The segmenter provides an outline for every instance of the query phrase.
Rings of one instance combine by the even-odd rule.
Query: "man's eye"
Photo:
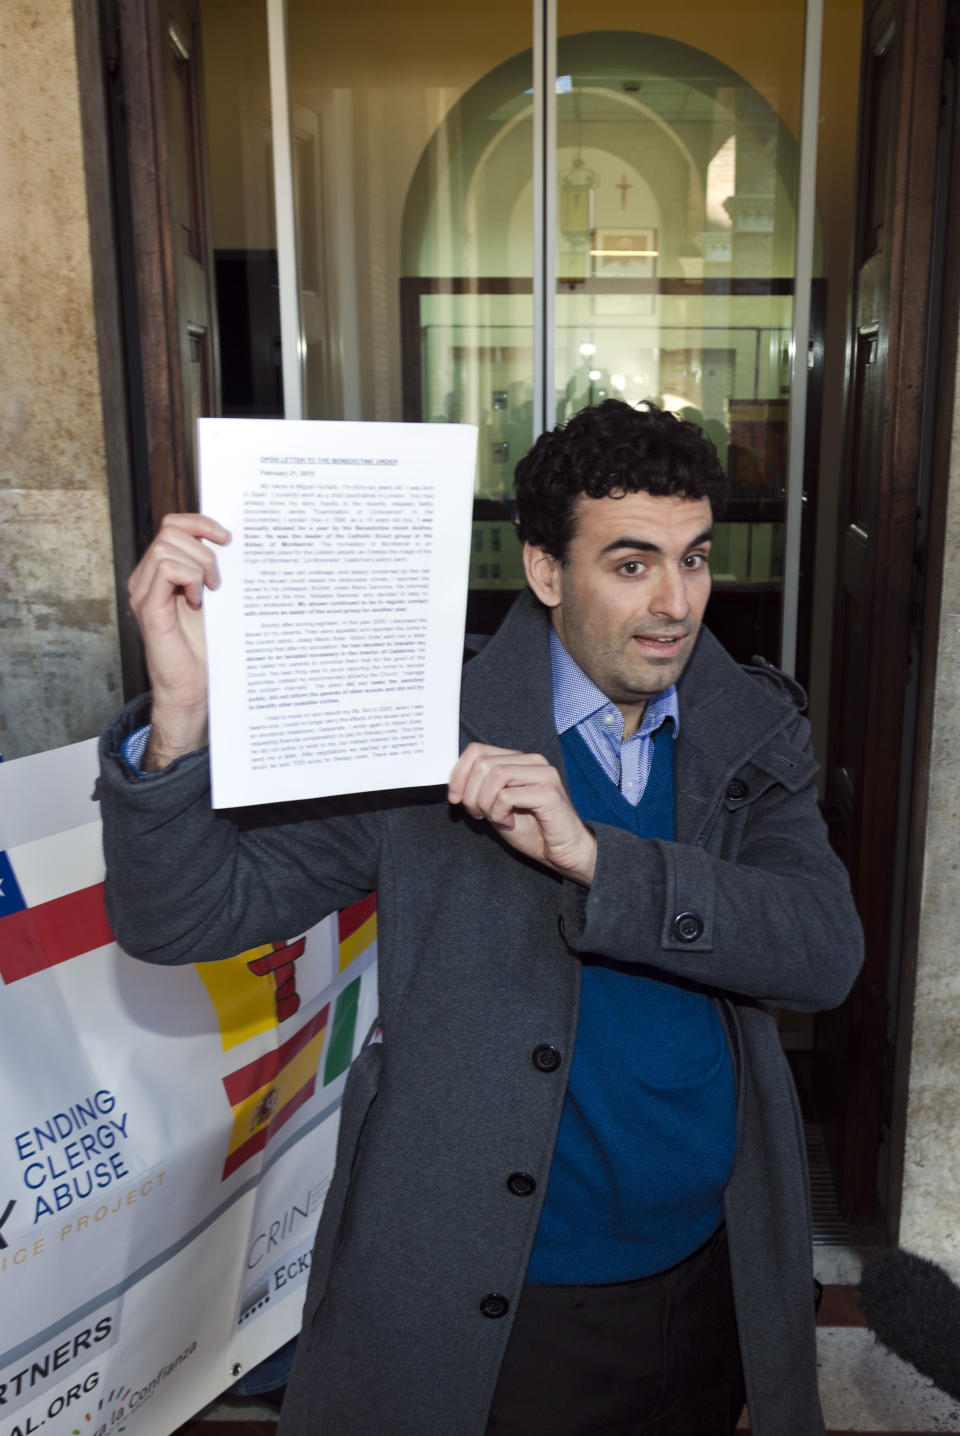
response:
[[[689,569],[695,570],[703,567],[707,565],[709,561],[709,556],[704,553],[696,553],[685,556],[683,563]]]
[[[638,560],[631,560],[624,563],[620,566],[620,572],[628,576],[637,576],[644,572],[646,567],[642,561]]]

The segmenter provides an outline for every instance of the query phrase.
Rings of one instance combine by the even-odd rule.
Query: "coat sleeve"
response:
[[[718,831],[729,816],[718,793],[714,840],[700,845],[641,839],[616,828],[597,825],[598,859],[594,881],[588,892],[566,883],[562,900],[564,937],[572,950],[640,964],[781,1007],[811,1012],[837,1005],[846,997],[862,962],[862,934],[845,867],[831,849],[813,783],[808,779],[797,791],[773,781],[739,818],[735,856],[726,856]],[[811,772],[806,721],[796,716],[790,737]]]
[[[129,954],[160,964],[190,963],[227,957],[265,942],[296,936],[334,910],[349,905],[376,888],[380,825],[360,798],[215,811],[211,808],[206,750],[180,758],[161,773],[138,778],[119,755],[119,743],[144,715],[135,707],[126,711],[101,737],[101,773],[95,796],[100,798],[106,866],[106,908],[116,939]]]

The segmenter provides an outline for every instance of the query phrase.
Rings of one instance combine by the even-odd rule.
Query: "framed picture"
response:
[[[612,229],[596,229],[592,251],[594,277],[598,279],[652,279],[656,278],[657,242],[657,230],[652,228]]]
[[[618,291],[613,283],[606,292],[593,295],[593,312],[599,316],[648,317],[656,313],[657,232],[655,228],[609,229],[603,228],[595,231],[591,252],[593,278],[604,281],[651,280],[650,288],[639,293]]]

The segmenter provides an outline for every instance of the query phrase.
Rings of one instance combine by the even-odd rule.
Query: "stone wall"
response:
[[[935,688],[928,802],[924,848],[920,931],[909,1087],[902,1214],[900,1244],[944,1265],[960,1281],[960,926],[957,909],[960,889],[960,586],[960,372],[958,368],[954,406]]]
[[[0,440],[0,754],[9,759],[92,736],[120,702],[120,664],[94,316],[72,0],[21,0],[5,9],[0,55]]]

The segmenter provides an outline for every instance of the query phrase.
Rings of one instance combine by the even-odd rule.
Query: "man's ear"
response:
[[[560,573],[562,565],[559,560],[542,548],[526,543],[523,547],[523,560],[527,581],[535,595],[546,607],[555,608],[561,603]]]

